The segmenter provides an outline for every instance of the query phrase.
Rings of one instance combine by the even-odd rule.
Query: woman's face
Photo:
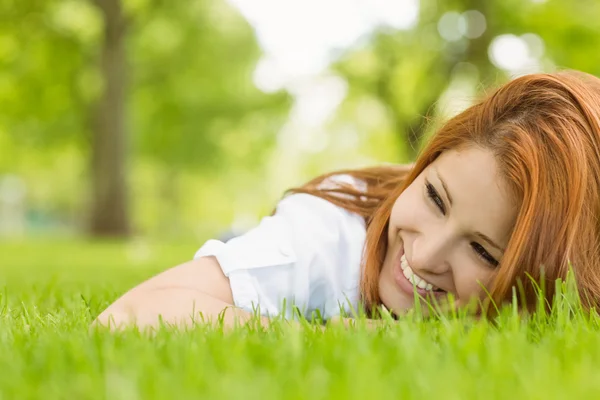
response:
[[[422,297],[443,296],[452,292],[459,305],[467,303],[471,298],[484,294],[482,286],[487,286],[494,276],[511,234],[518,211],[497,171],[497,164],[491,152],[474,147],[448,151],[441,155],[419,175],[416,179],[397,199],[393,207],[389,222],[387,251],[380,275],[379,285],[380,297],[385,306],[398,314],[414,307],[414,284]]]

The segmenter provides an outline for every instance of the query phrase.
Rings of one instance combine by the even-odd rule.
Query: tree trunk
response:
[[[92,108],[92,163],[91,167],[92,177],[92,192],[90,232],[94,236],[106,236],[119,237],[128,236],[130,232],[126,178],[126,170],[127,140],[125,132],[125,102],[127,82],[127,67],[125,46],[126,26],[121,0],[94,0],[104,19],[104,41],[102,45],[100,57],[100,70],[103,81],[103,92],[97,103]]]

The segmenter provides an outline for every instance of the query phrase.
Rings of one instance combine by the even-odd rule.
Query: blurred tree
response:
[[[104,27],[100,48],[100,74],[103,85],[103,89],[98,100],[91,106],[92,122],[91,130],[92,136],[92,203],[90,221],[91,232],[96,235],[107,236],[127,236],[131,231],[126,188],[126,167],[125,163],[127,155],[125,123],[126,107],[126,98],[128,91],[127,76],[128,72],[126,44],[127,24],[121,0],[93,0],[101,13]]]
[[[74,0],[0,0],[0,136],[7,137],[21,149],[45,157],[58,148],[75,145],[89,155],[90,188],[81,187],[80,197],[89,197],[89,231],[95,235],[125,236],[130,233],[128,194],[130,183],[128,155],[134,154],[163,166],[168,171],[163,178],[166,193],[177,193],[167,187],[177,181],[177,172],[183,169],[207,170],[217,163],[227,166],[230,153],[223,148],[236,143],[242,150],[232,154],[251,161],[271,141],[289,106],[289,98],[285,93],[264,94],[252,85],[252,72],[260,53],[251,26],[224,0],[165,1],[161,0],[92,0],[85,2]],[[6,168],[18,170],[18,161]]]

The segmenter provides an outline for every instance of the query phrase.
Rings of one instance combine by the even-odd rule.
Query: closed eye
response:
[[[446,215],[446,207],[438,192],[432,184],[426,181],[426,184],[427,194],[431,201],[433,202],[443,215]]]
[[[478,257],[479,257],[485,262],[494,267],[497,267],[500,263],[483,248],[479,243],[473,242],[472,241],[471,246],[475,252],[476,252]]]

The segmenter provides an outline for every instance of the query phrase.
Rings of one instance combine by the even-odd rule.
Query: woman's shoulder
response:
[[[363,192],[367,192],[367,186],[366,182],[349,174],[336,174],[325,178],[322,182],[317,185],[317,188],[325,190],[330,189],[337,189],[341,188],[345,186],[349,186],[356,190]]]
[[[330,316],[335,314],[340,303],[350,300],[355,303],[358,298],[358,288],[360,272],[360,263],[366,232],[364,219],[320,197],[303,193],[293,193],[280,200],[273,215],[263,218],[257,226],[249,231],[224,243],[219,241],[209,241],[196,253],[195,258],[212,255],[216,257],[225,275],[229,278],[236,306],[251,310],[253,305],[259,304],[267,314],[276,314],[283,310],[280,306],[284,298],[292,301],[301,309],[308,312],[318,309]]]
[[[366,233],[366,225],[363,217],[331,202],[321,197],[304,193],[295,193],[285,197],[278,203],[274,217],[279,219],[281,223],[286,225],[286,230],[295,243],[295,247],[310,257],[319,257],[327,255],[330,260],[344,258],[344,249],[348,246],[356,247],[363,243]],[[346,196],[340,192],[339,196]]]

